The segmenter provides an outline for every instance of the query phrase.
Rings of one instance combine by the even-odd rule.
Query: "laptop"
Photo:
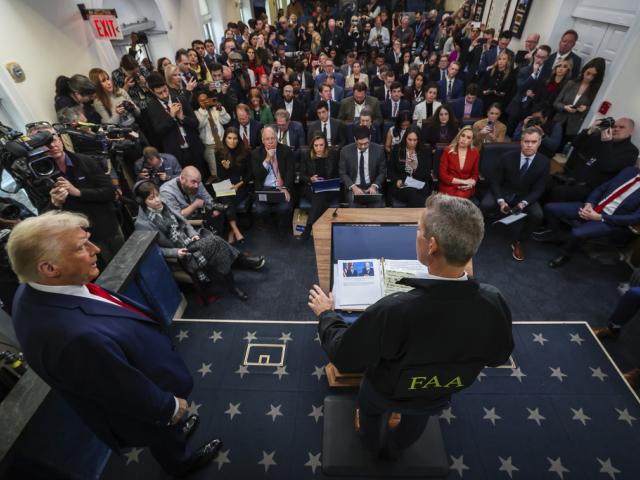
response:
[[[382,200],[382,194],[378,193],[374,194],[368,194],[354,194],[353,197],[355,203],[366,205],[371,204],[380,203]]]
[[[256,191],[257,200],[261,202],[272,203],[281,203],[287,201],[284,193],[278,190],[264,190],[262,191]]]
[[[319,180],[311,184],[313,193],[319,193],[323,192],[336,191],[336,192],[340,191],[340,178],[333,178],[331,179],[327,179]]]

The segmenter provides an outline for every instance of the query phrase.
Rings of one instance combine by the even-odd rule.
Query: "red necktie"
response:
[[[90,293],[97,296],[110,301],[120,306],[129,310],[137,313],[147,318],[151,318],[149,316],[135,308],[123,302],[109,294],[108,292],[96,284],[88,283],[86,286]]]
[[[594,209],[595,212],[600,213],[613,201],[619,197],[623,194],[633,186],[640,181],[640,175],[638,175],[626,183],[622,185],[603,200],[599,202],[597,206]]]
[[[246,147],[250,146],[249,145],[249,140],[247,130],[247,125],[243,126],[243,133],[242,138],[243,136],[243,141]]]

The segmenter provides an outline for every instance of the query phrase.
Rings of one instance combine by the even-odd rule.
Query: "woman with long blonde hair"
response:
[[[480,82],[480,96],[487,110],[490,105],[499,102],[503,112],[506,107],[507,103],[511,101],[516,85],[516,76],[512,71],[512,59],[510,53],[503,52],[497,56],[496,61],[483,76]]]
[[[471,126],[464,126],[458,133],[448,146],[444,149],[440,160],[439,171],[439,191],[449,195],[466,198],[472,198],[475,192],[475,186],[479,177],[479,150],[473,147],[473,130]]]

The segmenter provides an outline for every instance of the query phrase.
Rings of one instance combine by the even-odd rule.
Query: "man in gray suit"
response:
[[[340,153],[339,172],[341,181],[349,191],[348,195],[349,207],[365,206],[374,207],[384,207],[383,200],[380,194],[386,178],[386,167],[384,150],[382,146],[369,141],[369,129],[358,125],[354,130],[355,143],[350,144],[342,148]],[[364,203],[354,200],[354,196],[365,195],[376,195]]]
[[[373,113],[373,120],[376,125],[382,122],[382,116],[378,99],[377,98],[366,95],[367,87],[365,83],[355,83],[353,90],[353,95],[344,99],[341,101],[338,119],[344,122],[352,122],[358,119],[364,107],[369,107]]]

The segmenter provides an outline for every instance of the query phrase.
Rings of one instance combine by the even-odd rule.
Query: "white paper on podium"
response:
[[[336,304],[336,308],[344,309],[348,306],[359,306],[361,310],[376,302],[383,297],[382,270],[380,261],[377,259],[355,259],[353,260],[339,260],[337,263],[337,271],[334,276],[334,285]]]
[[[410,176],[408,176],[404,181],[404,185],[407,187],[416,189],[420,190],[425,186],[425,182],[417,180],[414,178]]]
[[[505,225],[509,225],[518,221],[527,216],[527,214],[525,213],[520,213],[518,214],[513,214],[505,217],[495,222],[493,224],[500,223]]]

